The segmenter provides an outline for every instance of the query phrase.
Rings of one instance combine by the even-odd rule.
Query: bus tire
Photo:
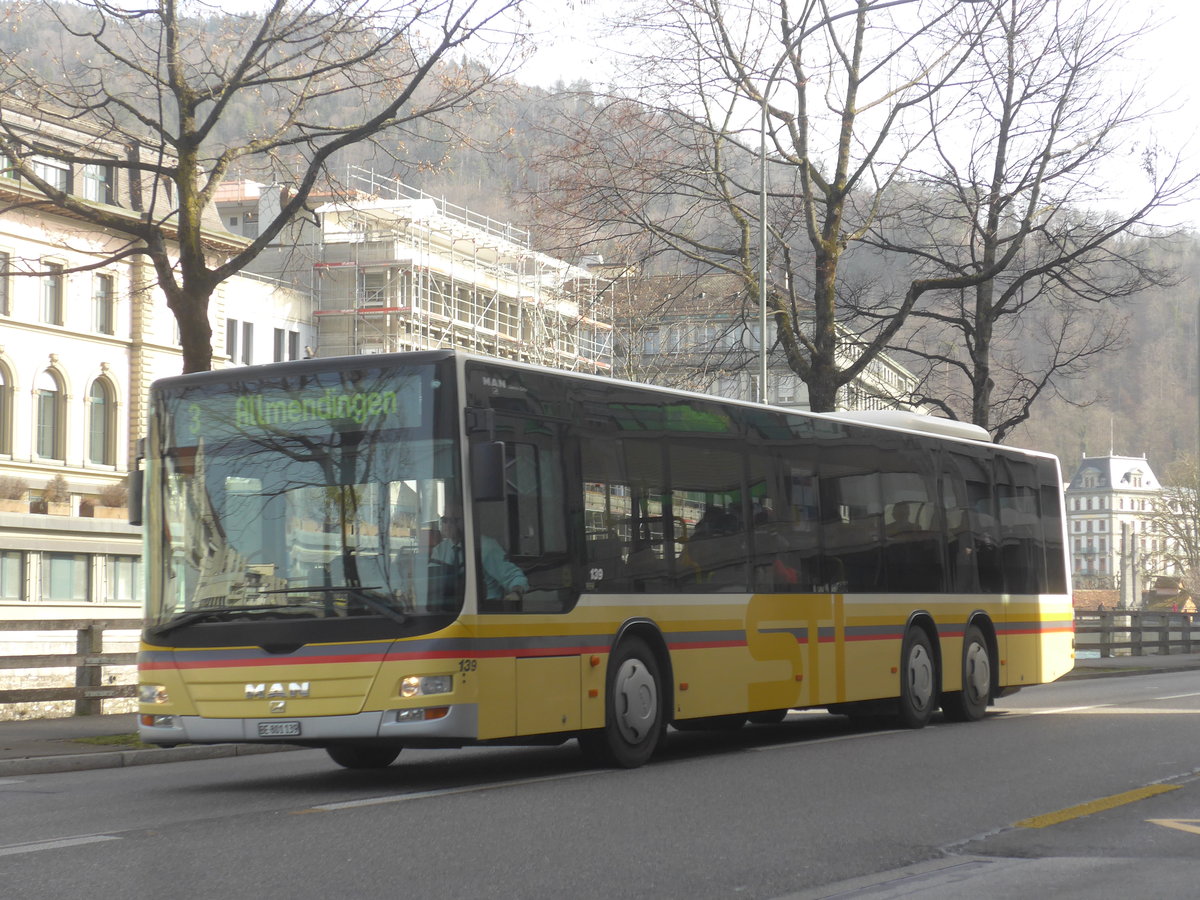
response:
[[[923,728],[929,721],[938,698],[937,681],[937,669],[929,637],[923,629],[911,626],[907,631],[902,646],[900,674],[901,678],[899,708],[899,719],[905,727],[916,729]]]
[[[380,769],[385,768],[392,764],[401,752],[401,748],[385,746],[353,745],[340,745],[325,748],[327,753],[333,761],[344,768],[353,769]]]
[[[942,702],[942,708],[946,719],[956,722],[978,721],[984,717],[991,698],[992,662],[987,642],[981,629],[975,625],[969,625],[964,633],[962,659],[962,690],[945,693]]]
[[[604,728],[583,732],[578,737],[580,747],[587,758],[597,764],[625,768],[639,767],[648,761],[661,742],[665,727],[662,684],[657,661],[646,642],[639,637],[630,637],[620,643],[610,659],[608,669]]]

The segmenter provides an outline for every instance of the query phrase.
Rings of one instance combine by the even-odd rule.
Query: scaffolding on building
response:
[[[577,371],[608,373],[612,367],[612,301],[597,295],[595,280],[587,270],[532,250],[529,233],[438,199],[367,170],[351,168],[348,177],[352,200],[323,204],[318,210],[320,243],[315,264],[319,349],[323,356],[447,348]]]

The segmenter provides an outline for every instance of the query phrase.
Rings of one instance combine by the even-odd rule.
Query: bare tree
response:
[[[30,105],[98,125],[128,151],[117,159],[84,149],[68,152],[36,143],[34,132],[0,117],[0,151],[40,195],[73,216],[125,238],[107,260],[139,256],[148,259],[179,325],[185,373],[210,368],[212,351],[208,308],[213,289],[256,257],[307,204],[314,187],[336,183],[328,169],[340,150],[368,141],[390,154],[400,153],[403,131],[462,109],[505,72],[521,42],[516,15],[523,0],[325,0],[271,0],[259,13],[215,13],[209,4],[162,0],[143,9],[101,0],[66,6],[48,0],[27,4],[17,15],[50,14],[64,39],[57,52],[38,46],[1,58],[0,92]],[[211,224],[205,215],[222,180],[234,170],[291,186],[276,215],[260,223],[256,239],[219,254],[211,252]],[[111,166],[134,186],[133,215],[82,199],[41,176],[34,154],[78,166]],[[249,120],[248,135],[222,143],[219,131],[232,115]],[[476,63],[455,62],[451,54],[473,52]]]
[[[909,259],[910,269],[927,278],[992,272],[964,291],[931,293],[911,317],[912,328],[895,347],[924,378],[913,399],[984,427],[999,441],[1027,418],[1036,400],[1087,369],[1095,356],[1120,347],[1122,324],[1117,304],[1153,286],[1171,283],[1171,270],[1147,261],[1149,223],[1190,191],[1196,177],[1181,177],[1177,160],[1162,165],[1158,149],[1143,141],[1153,112],[1142,104],[1135,85],[1122,90],[1112,79],[1125,51],[1145,30],[1117,25],[1124,8],[1107,0],[1065,6],[1053,0],[983,0],[991,14],[972,20],[979,30],[963,37],[978,49],[964,70],[969,87],[957,101],[955,121],[943,121],[941,109],[930,107],[931,165],[911,171],[923,190],[911,192],[911,203],[877,220],[867,243]],[[1128,190],[1144,182],[1139,199],[1123,202],[1109,182],[1114,177]],[[1128,161],[1130,147],[1141,149],[1140,160]]]
[[[1163,548],[1156,557],[1182,575],[1182,585],[1195,597],[1200,597],[1200,465],[1195,455],[1186,455],[1170,465],[1164,474],[1162,490],[1154,502],[1149,528],[1152,535],[1163,540]]]
[[[966,273],[917,279],[886,296],[874,295],[875,326],[847,352],[848,299],[861,290],[840,268],[849,247],[864,239],[909,156],[924,143],[930,130],[920,114],[951,85],[973,49],[962,37],[973,30],[960,20],[978,16],[974,2],[923,3],[918,0],[855,0],[837,6],[825,0],[675,0],[652,4],[632,23],[643,35],[652,34],[654,53],[644,57],[637,94],[599,103],[590,119],[581,120],[554,161],[562,211],[612,237],[639,232],[649,237],[646,252],[670,251],[702,267],[740,275],[749,298],[759,296],[764,242],[769,253],[767,302],[787,364],[807,385],[813,410],[834,410],[839,389],[859,376],[888,345],[921,295],[934,288],[964,288],[990,273]]]

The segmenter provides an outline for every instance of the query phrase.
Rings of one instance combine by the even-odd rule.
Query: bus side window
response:
[[[842,446],[822,448],[820,474],[820,505],[822,520],[824,580],[832,591],[857,591],[878,590],[883,587],[883,566],[882,503],[879,474],[874,465],[868,465],[876,456],[866,448]]]
[[[743,480],[743,451],[729,439],[719,436],[710,443],[672,442],[669,452],[675,546],[678,551],[676,574],[683,590],[702,592],[747,591],[747,557],[748,549]]]
[[[503,501],[476,503],[478,535],[493,538],[524,573],[530,584],[520,601],[520,612],[563,612],[573,608],[579,593],[575,567],[568,552],[567,499],[564,492],[565,474],[560,428],[522,416],[501,415],[496,417],[496,435],[505,441],[507,495]]]
[[[1040,509],[1042,524],[1042,536],[1045,555],[1046,580],[1045,591],[1052,593],[1065,593],[1067,589],[1067,580],[1062,527],[1062,485],[1057,466],[1052,460],[1043,459],[1038,462],[1041,498]]]
[[[971,525],[971,515],[963,474],[954,455],[948,454],[945,458],[941,483],[941,497],[946,526],[948,584],[951,591],[973,593],[979,591],[976,545]]]

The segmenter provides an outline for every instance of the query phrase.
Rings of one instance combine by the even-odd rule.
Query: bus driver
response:
[[[494,605],[501,601],[506,607],[518,605],[530,586],[523,571],[509,559],[498,541],[488,535],[480,535],[480,555],[484,576],[487,604]],[[465,559],[463,544],[463,522],[461,509],[449,505],[440,519],[442,539],[433,549],[430,555],[432,561],[455,566],[461,570]]]

